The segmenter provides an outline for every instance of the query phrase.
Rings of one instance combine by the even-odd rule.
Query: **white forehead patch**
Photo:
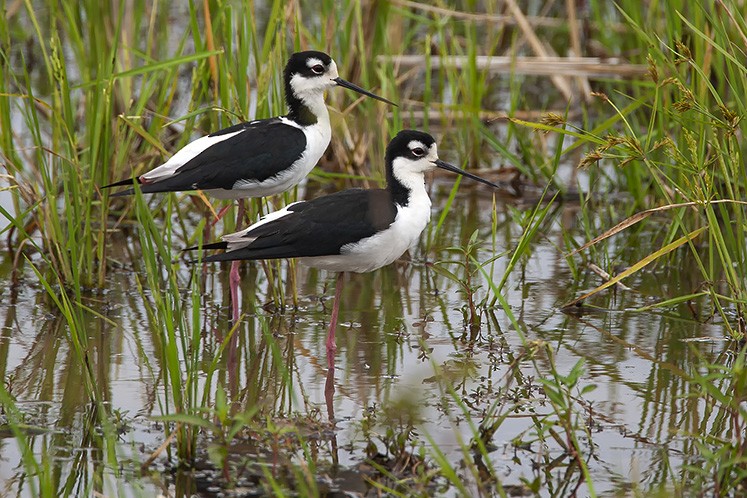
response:
[[[313,57],[306,59],[306,66],[310,68],[316,65],[324,65],[322,61],[320,59]]]

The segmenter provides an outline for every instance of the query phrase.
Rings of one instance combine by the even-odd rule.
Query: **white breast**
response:
[[[410,199],[406,207],[398,207],[398,212],[394,222],[387,229],[367,238],[354,243],[343,246],[340,255],[306,258],[300,258],[301,262],[308,266],[325,269],[330,271],[369,272],[390,264],[397,260],[406,251],[416,245],[422,232],[430,219],[430,201],[423,187],[422,192],[411,192]]]

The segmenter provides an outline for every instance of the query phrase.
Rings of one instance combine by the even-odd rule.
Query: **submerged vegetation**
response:
[[[743,494],[747,479],[746,430],[747,178],[745,174],[747,5],[739,0],[639,2],[501,0],[496,2],[340,1],[159,2],[154,0],[55,2],[6,1],[0,26],[0,153],[5,170],[0,196],[3,236],[0,372],[1,493],[31,496],[102,495],[319,495],[337,491],[398,496],[620,495],[705,496]],[[355,279],[342,313],[351,326],[337,354],[346,363],[336,377],[324,369],[323,342],[332,277],[283,261],[244,266],[240,323],[229,320],[226,269],[188,265],[179,251],[234,230],[230,215],[211,227],[219,206],[198,193],[111,198],[100,186],[147,171],[198,136],[240,121],[284,113],[281,72],[289,53],[302,49],[322,49],[336,58],[341,76],[400,104],[388,108],[346,92],[329,92],[333,143],[305,186],[273,198],[250,201],[254,217],[302,197],[381,182],[384,146],[403,127],[427,129],[439,138],[441,157],[507,186],[495,197],[465,185],[434,181],[435,213],[418,249],[403,263]]]

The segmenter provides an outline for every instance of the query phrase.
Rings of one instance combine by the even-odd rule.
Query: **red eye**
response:
[[[419,147],[415,147],[417,148],[412,149],[412,154],[417,157],[422,157],[425,153],[424,149]]]

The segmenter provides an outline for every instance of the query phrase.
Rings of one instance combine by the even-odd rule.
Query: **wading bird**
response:
[[[205,245],[203,249],[224,249],[225,252],[203,258],[204,262],[290,258],[299,258],[300,262],[308,266],[338,272],[335,295],[326,342],[329,369],[334,369],[335,336],[344,272],[369,272],[390,264],[416,244],[431,216],[431,202],[425,187],[424,173],[435,168],[447,170],[497,188],[498,185],[462,170],[439,159],[435,139],[429,134],[413,130],[402,130],[388,144],[385,157],[387,186],[383,189],[349,189],[307,201],[296,202],[268,215],[246,229],[224,236],[221,242]]]
[[[395,104],[341,78],[334,60],[327,54],[317,51],[305,51],[292,54],[284,70],[285,96],[289,112],[284,116],[246,122],[235,125],[195,140],[178,151],[165,163],[135,179],[143,193],[201,190],[214,197],[222,199],[239,199],[237,226],[241,223],[245,209],[242,198],[266,196],[283,192],[298,184],[315,166],[330,143],[331,131],[329,115],[323,93],[337,85],[390,104]],[[232,300],[237,311],[238,265],[233,265],[230,276]],[[133,179],[127,179],[102,187],[106,188],[133,184]],[[117,196],[132,194],[134,190],[128,189],[112,195]]]

